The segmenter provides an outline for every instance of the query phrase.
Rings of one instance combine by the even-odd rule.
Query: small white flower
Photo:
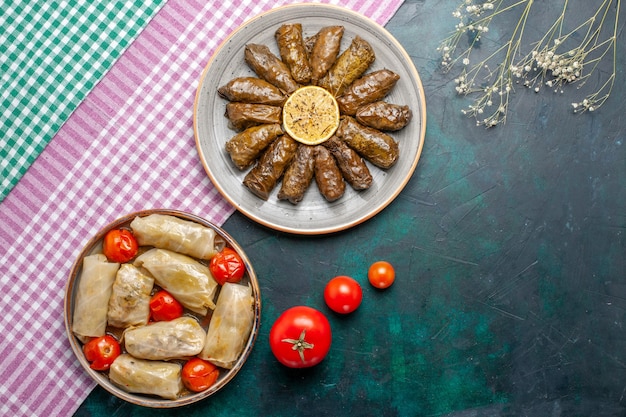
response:
[[[462,62],[463,62],[464,65],[468,65],[470,62],[471,61],[467,58],[464,58]]]

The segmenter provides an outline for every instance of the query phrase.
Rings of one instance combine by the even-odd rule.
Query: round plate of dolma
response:
[[[202,73],[194,104],[194,130],[199,157],[210,179],[221,194],[239,211],[254,221],[276,230],[297,234],[312,235],[336,232],[358,225],[380,212],[398,196],[413,175],[423,148],[426,125],[425,96],[418,72],[402,45],[384,28],[366,17],[340,7],[320,4],[298,4],[280,7],[252,18],[228,36],[216,50]],[[373,51],[373,58],[357,79],[350,81],[355,85],[364,78],[387,73],[394,74],[393,86],[371,105],[391,105],[398,109],[411,109],[402,128],[376,130],[372,136],[390,149],[382,152],[381,161],[367,154],[367,146],[354,145],[346,139],[350,131],[363,128],[352,113],[342,113],[342,122],[331,139],[311,149],[284,136],[280,110],[280,94],[288,98],[295,88],[315,84],[331,90],[340,88],[324,80],[333,70],[332,66],[316,81],[298,81],[296,86],[282,82],[277,74],[281,63],[258,70],[254,55],[263,55],[257,62],[277,61],[287,62],[290,51],[282,51],[286,27],[299,29],[294,39],[309,48],[306,56],[313,57],[311,46],[327,28],[342,28],[334,63],[338,62],[344,52],[349,54],[357,41],[364,43]],[[266,103],[249,105],[232,95],[242,93],[245,101],[260,90],[268,92],[263,97]],[[345,84],[334,95],[340,99],[352,86]],[[294,182],[301,185],[294,194],[284,190]],[[297,79],[293,64],[289,63],[290,73]],[[251,80],[261,80],[247,87],[241,87]],[[370,133],[363,133],[358,137],[367,137]],[[356,51],[355,56],[367,55]]]
[[[108,392],[130,403],[153,408],[170,408],[184,406],[209,397],[225,387],[239,372],[250,355],[258,334],[261,308],[260,290],[254,269],[240,245],[221,228],[193,214],[174,210],[154,209],[128,214],[107,225],[88,241],[73,264],[65,290],[64,317],[66,330],[72,350],[84,371]],[[233,250],[239,257],[240,270],[245,270],[239,281],[220,284],[213,277],[209,266],[212,259]],[[129,254],[130,259],[109,259],[111,252],[103,245],[108,232],[123,231],[131,233],[138,244],[137,251]],[[218,371],[217,380],[198,391],[189,389],[185,383],[185,364],[192,368],[200,359]],[[160,297],[164,290],[182,305],[182,311],[171,317],[155,317],[154,310],[159,311]],[[116,342],[120,349],[110,363],[91,358],[93,344],[105,339],[107,344],[99,352],[115,351]]]

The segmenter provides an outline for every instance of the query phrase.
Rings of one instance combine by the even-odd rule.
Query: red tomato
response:
[[[181,317],[183,314],[183,306],[170,294],[164,290],[160,290],[152,296],[149,304],[150,308],[151,316],[154,321],[169,321]]]
[[[83,351],[87,360],[91,362],[90,367],[95,370],[100,371],[108,370],[113,362],[121,353],[121,349],[117,340],[113,337],[109,335],[99,337],[95,338],[86,343],[83,347]]]
[[[347,276],[337,276],[329,281],[326,286],[324,292],[324,298],[326,303],[330,309],[338,313],[345,314],[355,311],[361,303],[362,299],[362,289],[358,282],[352,278]]]
[[[269,337],[270,347],[274,355],[280,363],[291,368],[302,368],[311,367],[321,362],[326,356],[330,348],[332,337],[330,323],[323,313],[313,308],[305,306],[297,306],[288,309],[280,315],[271,328]]]
[[[212,386],[217,380],[219,376],[219,369],[211,363],[196,357],[186,362],[182,369],[182,374],[181,376],[183,384],[190,390],[196,392],[200,392],[205,390]]]
[[[138,249],[138,244],[133,234],[128,229],[114,229],[107,232],[103,240],[103,254],[112,262],[124,263],[129,261],[137,255]]]
[[[368,279],[371,285],[377,288],[382,289],[387,288],[392,285],[395,279],[395,271],[392,265],[385,261],[377,261],[371,265],[368,271]]]
[[[210,259],[209,268],[216,281],[221,285],[227,282],[235,283],[241,280],[245,273],[245,265],[242,259],[234,249],[227,247],[223,249]]]

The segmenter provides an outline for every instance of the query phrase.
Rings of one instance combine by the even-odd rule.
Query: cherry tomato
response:
[[[83,351],[87,360],[91,362],[90,367],[95,370],[100,371],[108,370],[113,362],[121,353],[121,349],[119,343],[113,336],[107,335],[95,338],[86,343],[83,347]]]
[[[150,308],[151,316],[154,321],[169,321],[181,317],[183,314],[183,306],[170,294],[164,290],[160,290],[152,296],[149,304]]]
[[[217,380],[219,376],[219,369],[211,363],[196,357],[186,362],[182,369],[182,376],[181,374],[182,381],[186,388],[195,392],[200,392],[205,390],[212,386]]]
[[[378,261],[373,263],[370,267],[368,271],[368,279],[371,285],[379,289],[383,289],[387,288],[392,285],[395,279],[395,271],[393,267],[389,262],[383,261]]]
[[[314,366],[321,362],[327,355],[331,345],[332,335],[330,324],[325,315],[316,309],[305,306],[296,306],[288,309],[279,316],[271,328],[269,337],[270,347],[277,360],[284,365],[291,368],[305,368]]]
[[[103,240],[103,254],[112,262],[124,263],[129,261],[136,256],[138,249],[138,244],[132,232],[126,229],[114,229],[107,232]]]
[[[345,314],[355,311],[361,303],[362,299],[362,289],[358,282],[352,278],[347,276],[337,276],[329,281],[326,286],[324,292],[324,298],[326,303],[330,309],[338,313]]]
[[[209,264],[209,268],[216,281],[221,285],[227,282],[235,283],[240,281],[245,273],[245,265],[242,259],[235,250],[228,247],[226,247],[212,257]]]

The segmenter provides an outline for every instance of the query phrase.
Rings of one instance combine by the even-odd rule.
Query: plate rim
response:
[[[411,179],[414,173],[421,156],[425,140],[427,116],[425,95],[421,78],[411,58],[399,41],[386,29],[372,19],[357,12],[340,6],[316,3],[300,3],[280,6],[261,13],[245,21],[239,26],[228,34],[215,49],[204,68],[199,79],[194,100],[193,115],[193,127],[196,146],[199,158],[207,175],[216,189],[236,210],[255,222],[271,229],[283,232],[301,235],[318,235],[331,234],[352,228],[370,219],[379,213],[395,200]],[[240,202],[234,200],[209,168],[200,142],[198,115],[202,88],[213,63],[233,37],[237,36],[245,27],[272,14],[279,13],[291,8],[318,9],[327,9],[350,16],[355,19],[363,21],[377,29],[400,53],[405,61],[406,68],[411,73],[414,83],[418,86],[417,93],[419,104],[419,118],[420,122],[419,133],[419,141],[415,156],[403,179],[393,192],[376,206],[362,215],[358,216],[351,220],[336,225],[325,227],[315,227],[304,229],[280,224],[264,218],[241,206]]]

